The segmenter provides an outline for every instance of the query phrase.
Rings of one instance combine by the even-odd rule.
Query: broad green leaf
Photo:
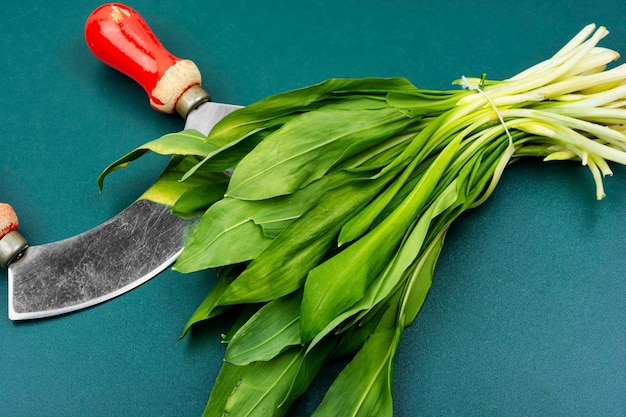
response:
[[[308,211],[295,221],[279,235],[253,260],[242,274],[230,286],[220,300],[220,304],[234,304],[267,301],[287,294],[301,287],[307,274],[327,253],[333,247],[341,225],[373,197],[384,184],[382,180],[375,181],[367,180],[353,180],[330,190]]]
[[[239,150],[249,151],[268,133],[285,123],[292,117],[306,111],[311,111],[334,100],[338,101],[351,96],[377,95],[383,97],[390,91],[414,91],[415,87],[407,80],[403,78],[377,78],[343,79],[338,78],[327,80],[318,84],[311,86],[274,95],[233,112],[219,121],[209,134],[207,141],[216,146],[218,150],[208,155],[185,175],[184,179],[195,174],[195,170],[207,163],[214,164],[218,160],[232,160],[231,155],[243,156]],[[220,169],[234,167],[229,165]]]
[[[382,96],[386,95],[388,91],[414,91],[415,87],[407,80],[403,78],[366,78],[362,79],[330,79],[315,85],[274,95],[233,112],[219,121],[209,134],[207,141],[219,149],[208,155],[185,175],[184,179],[195,174],[195,170],[207,163],[214,164],[219,160],[232,160],[236,154],[236,162],[269,133],[285,123],[292,117],[302,112],[314,110],[332,100],[340,100],[352,94],[359,95],[366,93]],[[233,164],[221,169],[233,167]]]
[[[294,221],[313,206],[326,192],[354,179],[355,175],[344,172],[336,171],[327,175],[290,195],[277,197],[268,200],[252,201],[245,201],[246,204],[255,205],[260,207],[253,217],[254,222],[262,227],[266,236],[272,238],[276,237]]]
[[[215,384],[204,412],[203,417],[245,416],[250,417],[277,417],[286,415],[291,405],[301,394],[305,392],[328,358],[336,344],[336,340],[332,339],[320,344],[313,350],[305,354],[304,348],[292,348],[269,361],[254,362],[244,366],[239,366],[224,362]]]
[[[339,238],[339,245],[343,245],[356,239],[366,233],[380,214],[404,185],[412,173],[412,169],[405,169],[399,177],[392,182],[390,186],[386,187],[376,198],[342,227]]]
[[[459,148],[460,138],[449,144],[430,166],[406,200],[374,229],[334,256],[315,268],[308,274],[304,287],[301,318],[301,334],[303,343],[309,342],[332,321],[364,297],[368,288],[384,269],[394,254],[407,229],[423,207],[431,197],[431,193]]]
[[[268,303],[260,309],[239,329],[229,341],[224,360],[236,365],[246,365],[255,361],[265,361],[270,360],[290,347],[300,344],[299,323],[301,292],[297,292],[274,300]]]
[[[272,219],[268,220],[264,219],[255,219],[255,223],[262,227],[264,235],[270,239],[274,239],[294,221],[298,217],[289,217],[285,216],[285,217],[278,219]]]
[[[457,189],[458,185],[455,178],[419,218],[416,225],[412,230],[405,241],[400,248],[396,257],[390,265],[391,267],[389,273],[393,275],[401,275],[417,258],[422,250],[423,245],[431,228],[431,224],[433,219],[455,204],[463,201],[459,199]]]
[[[172,207],[172,211],[174,214],[182,216],[187,215],[200,214],[210,206],[222,198],[227,188],[228,180],[226,180],[207,185],[204,185],[189,189],[178,198]]]
[[[318,344],[312,349],[307,350],[296,375],[285,397],[279,406],[283,407],[287,407],[308,389],[310,385],[323,366],[329,359],[337,344],[337,337],[332,338],[328,338]]]
[[[397,291],[399,281],[401,277],[392,275],[386,271],[369,286],[364,296],[355,304],[335,317],[322,328],[309,343],[309,349],[314,348],[321,341],[329,335],[335,333],[351,332],[350,328],[358,328],[360,329],[369,328],[364,326],[363,318],[368,315],[376,316],[379,311],[378,306],[383,303]],[[358,344],[359,340],[353,341]],[[347,343],[343,341],[344,346]]]
[[[254,258],[276,237],[287,227],[311,207],[327,189],[331,189],[353,179],[356,175],[340,172],[336,172],[317,181],[291,195],[278,197],[267,200],[253,201],[241,200],[227,197],[217,202],[206,211],[176,264],[176,269],[183,272],[247,261]],[[193,176],[189,181],[196,181]]]
[[[262,228],[252,221],[250,205],[243,201],[229,198],[224,198],[211,206],[203,215],[184,248],[175,265],[174,269],[184,273],[193,272],[198,270],[243,262],[252,259],[272,241],[264,235]]]
[[[265,305],[261,303],[256,304],[248,304],[239,306],[237,318],[227,333],[221,335],[221,340],[223,344],[228,344],[240,328],[248,322],[258,311],[258,310]],[[221,308],[218,305],[217,309]]]
[[[407,281],[407,286],[404,304],[404,311],[401,313],[404,321],[403,326],[407,327],[411,325],[419,312],[424,303],[432,283],[435,267],[444,243],[446,229],[442,229],[435,239],[429,246],[420,258]]]
[[[411,117],[428,116],[437,115],[446,111],[455,106],[458,101],[463,97],[475,93],[470,91],[464,90],[434,91],[420,90],[412,92],[405,92],[391,91],[387,96],[387,100],[390,105],[396,107],[404,112]]]
[[[228,176],[222,172],[202,172],[196,177],[188,181],[182,182],[180,180],[185,171],[191,166],[197,162],[197,157],[189,155],[185,156],[181,155],[175,155],[170,161],[165,169],[154,184],[139,198],[146,199],[169,206],[174,206],[177,201],[185,194],[198,187],[214,187],[218,189],[223,186],[228,180]]]
[[[423,151],[427,144],[432,142],[442,123],[443,115],[429,121],[421,131],[412,137],[411,141],[405,146],[401,153],[397,156],[386,166],[381,171],[379,175],[384,175],[407,166],[409,164],[419,164],[423,160],[424,160],[428,153]]]
[[[281,93],[271,96],[231,113],[221,120],[212,130],[209,135],[209,139],[220,147],[229,142],[234,138],[240,138],[247,135],[252,131],[257,131],[269,121],[311,108],[316,103],[336,97],[344,97],[348,94],[376,94],[384,96],[390,91],[414,91],[415,87],[404,78],[333,78],[314,85]]]
[[[415,136],[421,128],[419,125],[414,128],[406,128],[398,135],[370,148],[364,150],[336,165],[333,169],[346,169],[354,171],[379,171],[385,167],[398,156]]]
[[[238,163],[268,135],[278,127],[270,122],[270,126],[251,132],[248,136],[237,139],[233,138],[229,143],[226,143],[221,146],[216,145],[211,139],[207,139],[207,143],[213,145],[217,148],[207,155],[192,167],[183,175],[182,180],[185,181],[191,177],[196,176],[198,171],[204,170],[217,171],[226,171],[236,167]]]
[[[233,365],[224,361],[217,378],[211,390],[210,396],[206,406],[201,417],[220,417],[229,416],[225,412],[226,403],[230,396],[248,371],[248,367],[241,367]]]
[[[355,322],[359,322],[374,306],[382,302],[396,289],[398,285],[406,279],[407,270],[422,252],[422,248],[428,234],[433,219],[459,201],[457,195],[457,184],[455,179],[446,189],[428,208],[420,217],[413,228],[407,231],[407,236],[401,244],[397,252],[381,274],[367,289],[364,296],[352,306],[329,322],[324,329],[320,330],[311,341],[310,346],[314,346],[320,339],[331,332],[348,319],[353,317],[349,325]]]
[[[301,364],[305,357],[304,350],[296,347],[292,348],[269,361],[256,362],[243,366],[236,366],[225,361],[219,374],[202,417],[222,417],[226,416],[257,417],[282,417],[288,412],[288,405],[283,402],[300,370]]]
[[[344,369],[335,380],[327,392],[322,402],[312,415],[312,417],[393,417],[392,387],[393,373],[393,360],[401,335],[401,329],[396,328],[375,331],[354,358]]]
[[[151,151],[163,155],[190,155],[203,156],[215,150],[215,145],[205,142],[205,135],[195,130],[183,130],[183,131],[167,134],[160,138],[147,143],[139,148]]]
[[[238,163],[264,139],[272,131],[272,127],[253,134],[243,140],[238,141],[225,145],[206,155],[204,159],[186,173],[184,177],[185,181],[189,177],[196,174],[197,170],[202,169],[214,171],[224,171],[236,167]],[[208,141],[205,143],[214,145],[212,142]]]
[[[209,319],[218,315],[231,307],[217,306],[217,301],[224,291],[236,277],[239,272],[238,267],[229,267],[223,269],[220,273],[217,281],[203,301],[190,318],[183,329],[180,339],[182,339],[193,325],[199,322]]]
[[[165,135],[158,139],[149,142],[135,149],[108,166],[98,178],[98,184],[102,190],[104,179],[107,175],[116,170],[121,168],[128,167],[129,163],[150,152],[154,152],[164,155],[191,155],[204,156],[216,150],[217,146],[204,142],[205,136],[199,132],[194,130],[186,130],[184,131]]]
[[[383,108],[378,100],[366,100],[374,103],[375,109],[347,108],[330,105],[300,115],[292,119],[280,129],[270,135],[245,157],[241,161],[233,173],[227,192],[228,196],[251,200],[259,200],[292,193],[322,176],[343,159],[348,158],[363,149],[373,146],[379,141],[392,137],[406,125],[406,117],[393,108],[387,107],[383,101]]]
[[[333,351],[329,360],[343,360],[352,359],[356,353],[360,350],[379,325],[383,316],[389,312],[385,311],[389,308],[389,300],[395,297],[397,291],[395,288],[384,301],[371,307],[359,321],[348,324],[342,329],[338,328],[336,333],[341,339]],[[314,346],[312,341],[310,345],[315,350],[319,344],[317,341]],[[320,343],[325,343],[323,339]]]

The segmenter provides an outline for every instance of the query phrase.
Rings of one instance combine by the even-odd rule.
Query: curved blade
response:
[[[21,260],[11,263],[8,269],[9,313],[10,320],[19,320],[39,318],[62,314],[88,307],[118,296],[146,282],[173,263],[182,250],[184,232],[189,222],[170,214],[170,207],[144,199],[137,201],[111,220],[87,232],[61,241],[28,248]],[[186,121],[185,129],[195,129],[206,135],[220,119],[241,106],[210,102],[206,102],[190,112]]]
[[[9,317],[13,320],[39,318],[66,313],[94,305],[112,298],[140,285],[171,265],[182,249],[184,232],[190,222],[170,214],[169,207],[147,200],[138,200],[118,215],[105,223],[82,234],[57,242],[28,248],[22,259],[11,264],[8,269]]]

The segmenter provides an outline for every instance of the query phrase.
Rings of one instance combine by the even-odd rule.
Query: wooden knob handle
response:
[[[185,99],[185,103],[191,102],[196,105],[209,99],[208,95],[200,87],[201,75],[197,67],[192,61],[175,57],[159,41],[142,17],[130,7],[117,3],[111,3],[100,6],[89,15],[85,27],[85,37],[88,47],[95,56],[106,64],[127,75],[141,85],[148,95],[152,107],[164,113],[172,113],[177,110],[185,118],[189,111],[188,104],[176,107],[180,99],[186,92],[194,96],[193,100]]]
[[[18,259],[28,246],[27,242],[18,231],[18,226],[19,224],[17,216],[13,208],[8,204],[4,203],[0,203],[0,266],[5,267],[10,263]]]
[[[11,231],[17,231],[19,224],[17,216],[13,208],[9,204],[5,203],[0,203],[0,240]]]

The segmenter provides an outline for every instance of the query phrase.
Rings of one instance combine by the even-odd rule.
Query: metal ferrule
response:
[[[181,96],[176,103],[175,109],[179,115],[186,119],[189,113],[194,109],[201,104],[206,102],[211,101],[210,95],[199,85],[194,85],[185,91]]]
[[[29,245],[25,238],[17,231],[11,231],[4,236],[0,241],[0,266],[6,268],[10,263],[19,259]]]

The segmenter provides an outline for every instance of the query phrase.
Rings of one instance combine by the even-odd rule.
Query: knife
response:
[[[183,249],[185,232],[191,221],[173,215],[168,205],[152,201],[147,192],[118,215],[101,225],[76,236],[56,242],[31,247],[17,229],[17,218],[10,206],[0,203],[0,265],[8,269],[9,319],[16,320],[42,318],[66,313],[92,306],[120,295],[144,283],[161,272],[173,263]],[[194,129],[206,135],[219,120],[240,106],[212,102],[209,95],[201,86],[201,73],[192,61],[175,57],[160,42],[142,17],[130,7],[116,2],[100,6],[89,15],[85,27],[85,38],[90,51],[104,63],[129,76],[141,85],[147,93],[152,107],[162,113],[177,113],[186,119],[185,129]]]

